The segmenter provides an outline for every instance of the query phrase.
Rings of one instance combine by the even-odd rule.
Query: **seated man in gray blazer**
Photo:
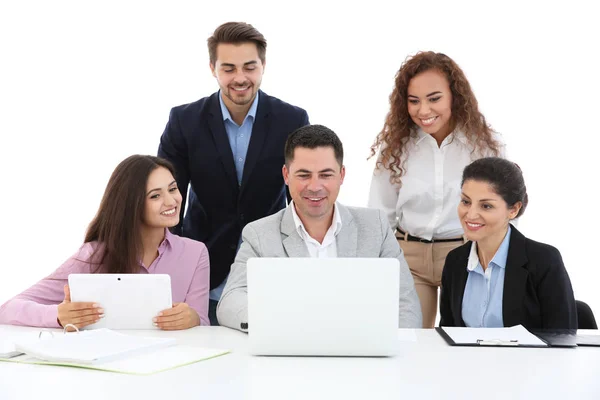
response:
[[[322,125],[307,125],[296,130],[289,136],[285,145],[285,164],[282,169],[284,180],[288,186],[292,201],[286,209],[248,224],[242,231],[243,242],[237,254],[217,308],[217,318],[221,325],[245,331],[248,327],[246,262],[250,257],[347,257],[397,258],[400,262],[399,328],[422,328],[422,315],[412,276],[396,239],[383,212],[379,210],[344,206],[336,202],[340,187],[344,180],[343,151],[342,143],[334,132]]]

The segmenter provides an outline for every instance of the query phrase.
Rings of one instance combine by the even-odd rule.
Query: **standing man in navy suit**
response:
[[[274,213],[286,207],[287,195],[281,172],[284,161],[284,145],[289,134],[298,128],[310,123],[305,110],[284,102],[261,91],[260,86],[265,66],[266,38],[251,25],[244,23],[230,22],[219,26],[208,40],[210,68],[219,85],[219,91],[192,103],[173,108],[159,145],[158,154],[175,165],[177,183],[183,198],[181,223],[174,228],[174,233],[200,241],[207,245],[210,257],[210,293],[209,316],[212,324],[217,324],[216,307],[241,240],[241,231],[246,224]],[[189,197],[189,203],[184,217],[185,202]]]

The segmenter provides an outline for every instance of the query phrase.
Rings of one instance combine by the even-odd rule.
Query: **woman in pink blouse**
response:
[[[121,162],[114,171],[106,187],[98,212],[88,228],[83,245],[78,251],[54,272],[0,307],[0,324],[9,324],[45,327],[59,327],[71,324],[81,328],[96,322],[104,316],[101,303],[71,302],[67,280],[70,273],[135,273],[148,274],[161,273],[171,275],[173,306],[154,318],[155,325],[164,330],[185,329],[199,325],[208,325],[209,259],[207,248],[203,243],[171,234],[168,229],[179,223],[182,198],[174,178],[174,170],[169,162],[153,156],[133,155]]]

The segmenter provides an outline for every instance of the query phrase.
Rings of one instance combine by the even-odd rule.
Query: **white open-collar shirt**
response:
[[[321,244],[317,240],[310,236],[303,224],[296,211],[293,201],[291,201],[289,206],[292,210],[293,219],[297,232],[304,242],[308,250],[310,257],[317,258],[333,258],[337,257],[337,248],[336,237],[342,227],[342,223],[337,204],[334,207],[334,212],[332,222]]]

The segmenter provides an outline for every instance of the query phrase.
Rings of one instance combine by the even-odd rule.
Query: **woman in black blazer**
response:
[[[491,157],[477,160],[466,167],[463,173],[461,201],[458,207],[458,214],[468,242],[448,253],[443,271],[440,310],[441,317],[440,326],[507,327],[520,324],[529,329],[577,329],[577,312],[571,283],[558,250],[552,246],[527,239],[509,221],[522,215],[528,202],[526,189],[520,168],[515,164],[504,159]]]

